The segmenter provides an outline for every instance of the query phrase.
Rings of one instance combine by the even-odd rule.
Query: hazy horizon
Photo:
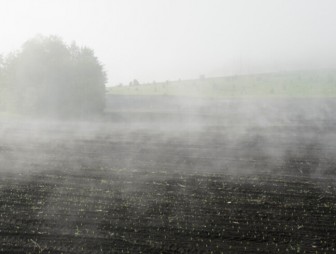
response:
[[[336,33],[335,0],[67,0],[0,0],[0,55],[19,50],[7,58],[0,57],[0,253],[294,253],[319,253],[336,252]]]
[[[77,1],[54,0],[48,1],[37,0],[29,1],[0,1],[0,8],[2,39],[0,43],[0,54],[6,54],[17,49],[28,39],[38,34],[59,36],[69,43],[76,41],[78,45],[87,46],[94,49],[97,57],[103,64],[108,75],[108,86],[128,83],[135,78],[142,83],[157,81],[198,78],[201,74],[207,77],[253,73],[273,72],[302,69],[336,68],[336,34],[332,32],[336,24],[333,11],[336,6],[336,2],[330,0],[264,1],[223,1],[219,0],[203,1],[180,0],[166,1],[149,0],[141,1]]]

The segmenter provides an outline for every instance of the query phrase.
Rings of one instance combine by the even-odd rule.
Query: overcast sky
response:
[[[48,35],[58,35],[68,43],[75,40],[79,45],[91,47],[105,67],[109,80],[109,85],[124,84],[134,79],[144,82],[194,78],[198,78],[202,73],[206,76],[217,76],[234,74],[314,68],[336,68],[336,1],[332,0],[159,0],[10,0],[0,0],[0,53],[6,53],[19,48],[23,42],[37,34]]]

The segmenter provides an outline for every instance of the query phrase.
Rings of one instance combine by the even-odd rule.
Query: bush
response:
[[[94,54],[93,50],[86,47],[78,47],[74,42],[71,46],[67,46],[62,40],[55,36],[45,37],[39,36],[28,41],[23,45],[21,50],[11,54],[6,58],[1,69],[0,78],[0,91],[3,90],[2,97],[3,104],[2,109],[19,113],[38,115],[69,116],[80,116],[100,113],[104,110],[105,102],[105,90],[106,76],[102,66]]]

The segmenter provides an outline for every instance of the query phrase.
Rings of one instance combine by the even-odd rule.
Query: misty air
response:
[[[265,1],[219,0],[125,0],[70,1],[15,0],[0,2],[0,144],[0,253],[336,253],[336,65],[335,2],[330,0]]]

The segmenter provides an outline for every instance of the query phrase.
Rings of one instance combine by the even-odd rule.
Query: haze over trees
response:
[[[39,36],[25,42],[19,51],[13,52],[4,58],[0,56],[0,110],[4,111],[30,115],[65,116],[82,116],[100,113],[104,110],[105,102],[105,86],[107,79],[103,67],[94,54],[92,49],[85,47],[78,47],[75,42],[68,46],[59,38],[55,36],[44,37]]]

